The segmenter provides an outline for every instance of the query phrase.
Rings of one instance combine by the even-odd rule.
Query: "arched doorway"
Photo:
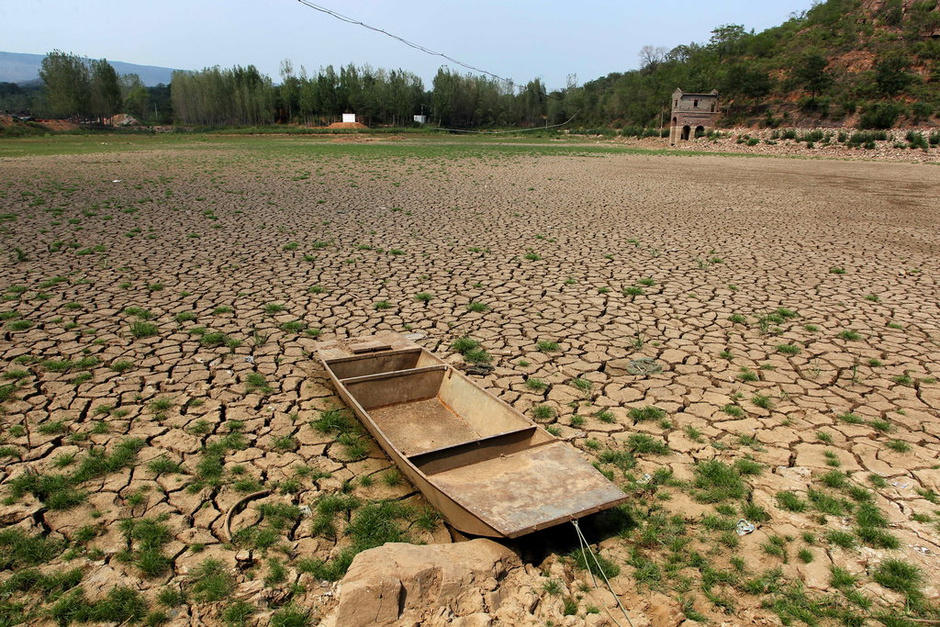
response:
[[[691,128],[689,125],[685,125],[682,129],[681,136],[681,140],[689,140],[690,136]]]
[[[703,137],[705,135],[705,131],[704,127],[700,125],[696,127],[694,136],[697,138]]]

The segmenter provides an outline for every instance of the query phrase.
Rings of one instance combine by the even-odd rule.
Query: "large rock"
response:
[[[442,545],[418,545],[392,543],[357,554],[340,584],[338,607],[323,624],[349,627],[372,625],[408,625],[444,622],[465,616],[467,625],[486,624],[486,615],[497,610],[499,595],[492,593],[510,570],[522,566],[519,558],[507,548],[490,540],[479,539],[468,542]]]

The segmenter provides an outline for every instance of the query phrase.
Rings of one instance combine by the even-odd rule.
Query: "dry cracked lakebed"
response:
[[[452,543],[452,534],[344,409],[312,356],[317,340],[387,330],[417,333],[423,345],[459,365],[476,363],[480,384],[565,439],[634,497],[630,504],[584,524],[635,624],[676,624],[684,619],[728,623],[902,624],[900,617],[936,620],[940,575],[940,289],[940,177],[935,165],[663,154],[592,145],[201,137],[128,139],[95,137],[4,144],[0,159],[0,294],[0,439],[0,622],[315,623],[335,608],[335,585],[356,552],[391,541]],[[512,546],[526,563],[528,591],[509,595],[535,623],[603,624],[606,618],[569,527]],[[738,535],[741,518],[755,530]]]

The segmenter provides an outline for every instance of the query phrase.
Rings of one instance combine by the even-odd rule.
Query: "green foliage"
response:
[[[620,574],[621,570],[617,564],[596,551],[592,554],[580,549],[574,549],[567,555],[574,563],[577,568],[588,571],[597,576],[601,576],[606,575],[608,578],[615,577]]]
[[[542,391],[546,389],[547,385],[543,380],[536,378],[528,378],[525,382],[526,387],[534,391],[538,392]]]
[[[794,493],[789,491],[781,491],[776,493],[775,497],[779,506],[783,509],[793,512],[801,512],[805,510],[807,506],[807,503]]]
[[[68,509],[82,502],[86,494],[76,487],[85,481],[112,473],[131,464],[136,458],[137,453],[144,445],[144,441],[137,439],[125,439],[115,446],[111,454],[107,454],[103,448],[91,448],[72,474],[49,474],[23,473],[7,483],[11,496],[16,499],[29,492],[51,509]]]
[[[161,552],[161,547],[172,540],[172,534],[168,526],[162,523],[165,518],[144,518],[139,520],[129,519],[122,520],[119,526],[127,541],[133,547],[129,556],[131,562],[141,570],[146,577],[155,577],[164,574],[169,568],[172,561]]]
[[[888,129],[892,127],[903,112],[903,107],[899,104],[892,102],[877,102],[868,106],[863,112],[859,120],[858,126],[862,129]]]
[[[244,627],[250,624],[249,619],[257,610],[255,606],[245,601],[236,601],[224,609],[222,613],[222,618],[226,625],[230,627]]]
[[[130,330],[131,333],[135,338],[140,339],[158,335],[158,327],[154,324],[140,320],[131,321]]]
[[[58,600],[49,610],[50,616],[61,624],[67,624],[71,622],[83,622],[127,624],[141,620],[147,613],[148,605],[142,594],[133,588],[118,586],[110,589],[105,597],[95,602],[91,602],[86,599],[82,588],[75,589]]]
[[[337,432],[343,433],[356,430],[358,424],[352,419],[347,411],[343,409],[322,410],[318,418],[310,423],[316,430],[324,433]]]
[[[828,530],[825,535],[826,540],[831,543],[846,549],[854,548],[857,544],[856,538],[849,532],[838,530]]]
[[[346,527],[345,534],[351,537],[351,545],[342,551],[330,562],[314,559],[305,559],[298,562],[297,566],[301,571],[308,572],[321,579],[332,581],[338,580],[346,571],[356,553],[390,542],[399,542],[406,541],[407,537],[400,521],[410,514],[409,509],[397,501],[384,501],[365,505],[358,509]],[[353,497],[338,495],[322,498],[317,506],[317,516],[314,520],[314,531],[318,532],[318,528],[334,532],[331,517],[327,524],[323,521],[341,511],[349,511],[359,506],[359,501]]]
[[[636,433],[630,435],[627,441],[627,446],[632,452],[642,454],[667,455],[671,452],[668,446],[664,441],[646,434]]]
[[[666,412],[658,407],[652,406],[645,406],[647,407],[639,408],[635,407],[630,409],[628,413],[629,418],[635,422],[658,421],[666,417]]]
[[[310,624],[313,619],[310,615],[310,610],[305,608],[298,607],[292,604],[275,611],[270,617],[269,627],[304,627]]]
[[[13,527],[0,530],[0,570],[39,565],[52,560],[65,549],[65,542],[50,539],[42,535],[32,535],[20,529]]]
[[[883,561],[872,573],[872,578],[878,583],[886,588],[900,592],[909,596],[916,596],[920,594],[920,589],[923,582],[923,572],[916,566],[900,559],[889,558]]]
[[[451,342],[450,349],[463,355],[470,351],[480,347],[480,343],[468,336],[463,336]]]
[[[246,375],[245,380],[245,392],[250,393],[269,394],[273,392],[273,388],[268,384],[265,378],[261,373],[251,372]]]
[[[540,420],[548,420],[553,418],[556,416],[557,412],[551,405],[540,404],[533,407],[532,410],[533,417]]]
[[[706,460],[696,463],[693,468],[694,476],[693,484],[694,490],[693,495],[696,500],[705,503],[716,503],[726,500],[743,498],[747,492],[747,487],[737,469],[718,460]]]
[[[71,118],[89,113],[91,82],[87,66],[78,55],[55,50],[47,55],[43,60],[39,74],[44,84],[44,93],[51,115]]]
[[[220,559],[207,558],[191,571],[188,579],[190,592],[196,602],[214,602],[226,599],[234,590],[235,582],[224,563]]]
[[[484,350],[480,349],[468,350],[463,354],[465,362],[473,364],[490,364],[493,358]]]

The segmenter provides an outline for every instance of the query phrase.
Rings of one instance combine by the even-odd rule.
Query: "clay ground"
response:
[[[872,617],[933,616],[940,570],[940,332],[937,278],[940,274],[940,172],[936,165],[629,153],[616,148],[334,141],[304,138],[185,138],[113,144],[80,138],[67,155],[44,143],[32,155],[0,157],[0,199],[5,255],[0,264],[3,387],[0,557],[4,614],[30,621],[95,617],[115,585],[137,590],[147,605],[115,616],[213,622],[306,607],[313,623],[332,607],[332,585],[323,581],[343,549],[397,534],[416,542],[449,542],[450,535],[368,438],[328,429],[322,412],[342,406],[313,355],[318,339],[388,330],[416,332],[424,346],[462,365],[450,343],[467,334],[492,356],[495,369],[478,383],[569,441],[634,496],[612,529],[591,538],[621,573],[612,580],[641,625],[653,595],[680,617],[734,624],[799,620],[854,624]],[[564,608],[556,585],[533,570],[534,622],[600,620],[571,579],[591,579],[570,565]],[[392,535],[371,536],[349,523],[363,512],[380,516]],[[664,369],[647,377],[628,374],[625,363],[654,357]],[[733,530],[740,517],[758,524],[755,532],[740,537]],[[53,578],[77,568],[70,583]],[[272,490],[237,508],[241,498]],[[376,507],[385,498],[406,507]],[[11,581],[29,568],[40,574]]]

